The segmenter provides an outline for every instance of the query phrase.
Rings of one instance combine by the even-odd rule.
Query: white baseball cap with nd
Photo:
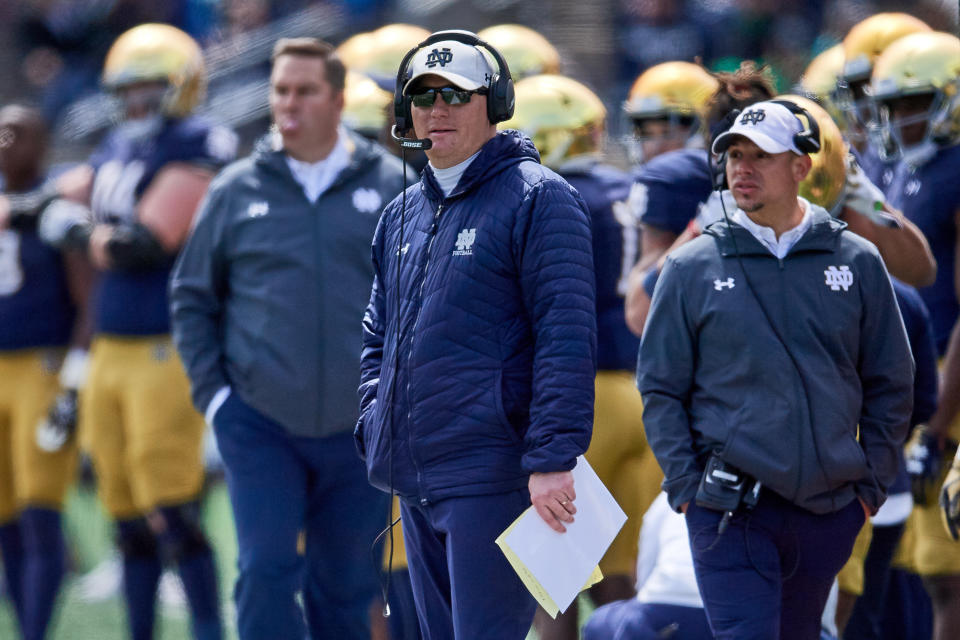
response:
[[[712,146],[712,151],[717,154],[726,151],[738,135],[750,140],[767,153],[776,154],[789,151],[799,155],[806,154],[796,146],[795,136],[803,131],[804,127],[800,119],[786,107],[773,101],[762,101],[749,106],[736,118],[734,123],[728,130],[717,137]]]
[[[491,63],[485,54],[477,47],[453,40],[444,40],[427,46],[415,53],[409,67],[409,79],[402,90],[406,94],[417,80],[426,75],[435,75],[443,78],[460,89],[474,90],[488,85],[494,72]]]

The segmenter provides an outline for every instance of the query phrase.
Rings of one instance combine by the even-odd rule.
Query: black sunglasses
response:
[[[444,102],[448,105],[460,105],[469,103],[473,94],[486,95],[488,92],[487,88],[483,87],[473,90],[464,90],[448,86],[440,88],[430,88],[411,95],[412,105],[419,107],[429,107],[434,105],[437,95],[441,96]]]

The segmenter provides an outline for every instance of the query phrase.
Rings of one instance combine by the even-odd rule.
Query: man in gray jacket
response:
[[[212,425],[222,454],[237,527],[240,571],[236,591],[239,638],[305,638],[308,634],[295,596],[301,589],[310,638],[369,638],[368,608],[378,586],[369,547],[386,518],[388,497],[368,485],[363,463],[356,457],[351,433],[358,416],[354,393],[359,382],[360,336],[359,327],[373,279],[370,246],[382,206],[402,189],[402,166],[385,151],[340,127],[345,69],[328,44],[308,39],[280,40],[274,50],[270,103],[275,129],[274,144],[225,169],[212,184],[191,237],[176,266],[170,286],[174,337],[191,380],[194,403]],[[306,553],[297,553],[299,531],[305,531]]]
[[[738,209],[668,257],[656,289],[641,344],[638,373],[647,437],[665,474],[664,488],[672,507],[686,514],[697,578],[713,633],[718,639],[773,638],[817,639],[820,615],[834,577],[849,555],[867,513],[875,513],[897,471],[897,449],[902,446],[911,412],[913,363],[889,277],[874,245],[851,233],[822,209],[798,197],[798,186],[811,168],[810,154],[820,148],[814,119],[791,102],[769,101],[751,105],[713,145],[714,153],[727,152],[726,177]]]

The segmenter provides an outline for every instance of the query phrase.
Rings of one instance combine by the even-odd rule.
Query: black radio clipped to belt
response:
[[[698,507],[724,512],[724,516],[718,527],[718,533],[722,534],[726,528],[732,515],[742,504],[749,509],[755,507],[759,499],[761,484],[721,458],[719,451],[715,450],[710,454],[696,494],[695,501]]]

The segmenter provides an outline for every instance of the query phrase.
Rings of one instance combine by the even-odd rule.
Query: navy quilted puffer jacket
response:
[[[402,249],[400,243],[401,196],[389,204],[381,217],[372,248],[375,278],[364,320],[360,417],[355,434],[373,486],[425,504],[448,497],[497,493],[525,487],[530,473],[570,470],[589,444],[592,426],[596,356],[595,290],[589,219],[579,195],[567,182],[542,165],[530,139],[515,131],[506,131],[486,143],[449,197],[445,199],[428,166],[419,183],[408,188]]]

